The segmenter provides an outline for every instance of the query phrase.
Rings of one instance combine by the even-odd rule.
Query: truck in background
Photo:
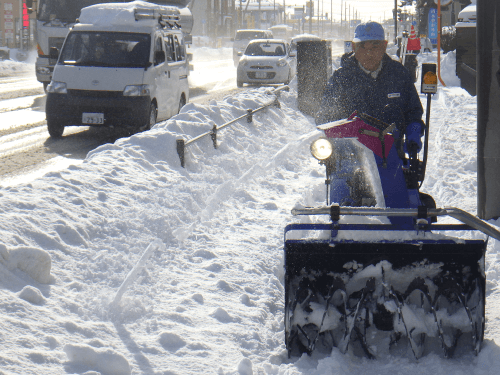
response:
[[[31,0],[27,0],[27,7],[35,11],[37,16],[36,27],[37,56],[35,67],[37,80],[43,83],[45,90],[50,82],[56,61],[50,58],[49,53],[51,46],[61,50],[65,38],[68,33],[70,27],[76,23],[82,8],[97,4],[106,3],[127,3],[131,0],[38,0],[36,3]],[[176,8],[179,15],[185,40],[188,44],[192,41],[191,33],[193,22],[193,17],[189,7],[192,0],[144,0],[155,4]],[[32,6],[36,4],[36,9]]]

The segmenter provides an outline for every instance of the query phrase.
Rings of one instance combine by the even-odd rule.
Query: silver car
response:
[[[247,47],[238,64],[237,71],[237,86],[242,87],[244,83],[255,84],[279,84],[281,83],[288,84],[295,75],[295,56],[295,52],[291,52],[288,43],[282,39],[258,39],[250,42]]]

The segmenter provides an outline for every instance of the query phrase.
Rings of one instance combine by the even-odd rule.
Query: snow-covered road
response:
[[[500,245],[490,238],[486,260],[487,289],[486,336],[479,357],[468,354],[449,360],[433,352],[416,362],[410,352],[400,357],[388,357],[374,361],[334,351],[327,358],[312,357],[288,358],[284,345],[282,232],[286,223],[297,220],[289,214],[294,205],[316,205],[324,202],[324,171],[309,154],[309,142],[320,134],[313,121],[296,110],[296,85],[292,81],[292,91],[281,95],[281,108],[272,107],[255,115],[252,125],[242,121],[219,132],[217,150],[209,138],[187,148],[186,168],[181,168],[175,145],[178,138],[190,139],[269,101],[268,88],[251,88],[206,104],[189,103],[178,115],[149,131],[94,149],[82,163],[17,186],[0,188],[0,314],[2,321],[0,328],[0,371],[7,374],[66,374],[70,373],[133,374],[237,374],[378,375],[397,374],[470,375],[496,375],[500,366],[500,304]],[[430,153],[427,177],[422,190],[435,196],[438,206],[452,205],[475,213],[475,100],[453,84],[453,73],[448,83],[432,99]],[[144,263],[143,271],[134,274],[149,245],[160,242],[166,247],[158,246]],[[447,56],[441,65],[451,70],[453,57]],[[430,62],[436,55],[420,56]]]

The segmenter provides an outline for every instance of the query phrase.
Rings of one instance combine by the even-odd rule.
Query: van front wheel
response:
[[[152,126],[153,126],[156,124],[157,120],[157,108],[155,103],[153,102],[152,101],[150,105],[149,116],[149,120],[147,124],[145,125],[143,129],[139,129],[142,130],[150,130]]]
[[[47,126],[49,134],[51,138],[61,138],[63,134],[64,130],[64,125],[62,125],[59,121],[47,118]]]

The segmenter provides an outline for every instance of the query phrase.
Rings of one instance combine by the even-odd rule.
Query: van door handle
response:
[[[165,73],[167,76],[167,78],[170,78],[170,71],[165,71]]]

